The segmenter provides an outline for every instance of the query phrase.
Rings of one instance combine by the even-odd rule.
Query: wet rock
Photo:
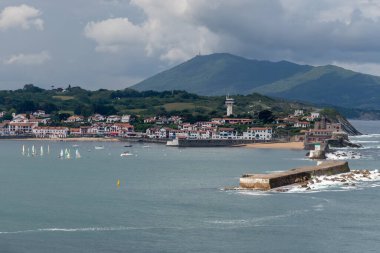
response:
[[[287,192],[288,190],[289,189],[280,188],[275,190],[277,191],[275,192]]]
[[[340,182],[346,182],[348,180],[342,179],[341,178]]]

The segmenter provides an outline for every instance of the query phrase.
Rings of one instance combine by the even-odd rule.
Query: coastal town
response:
[[[219,118],[212,118],[208,121],[201,121],[193,123],[186,122],[181,116],[161,116],[147,117],[140,119],[141,124],[146,127],[142,131],[135,128],[137,122],[136,118],[130,115],[107,115],[95,114],[87,118],[80,115],[72,115],[58,123],[52,121],[50,115],[41,110],[29,113],[11,113],[11,119],[4,119],[8,112],[1,112],[0,116],[3,120],[0,124],[0,137],[5,138],[20,138],[25,137],[55,139],[62,139],[76,137],[113,137],[129,139],[156,140],[164,141],[177,139],[194,140],[243,140],[253,142],[286,142],[293,141],[304,142],[306,147],[310,144],[327,140],[337,135],[341,136],[347,134],[343,131],[341,123],[331,123],[317,111],[305,111],[299,108],[285,117],[275,117],[267,124],[258,123],[254,118],[236,118],[233,113],[234,99],[227,96],[225,101],[226,109],[226,116]]]

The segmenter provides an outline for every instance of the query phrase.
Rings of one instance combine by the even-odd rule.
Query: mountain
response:
[[[219,53],[202,56],[197,56],[179,65],[151,77],[131,87],[139,91],[148,90],[162,91],[167,90],[184,90],[198,94],[203,95],[250,94],[254,92],[281,98],[292,99],[320,104],[332,105],[349,108],[376,109],[380,107],[380,77],[360,73],[331,65],[315,67],[307,65],[301,65],[285,61],[276,62],[253,60],[225,53]]]
[[[225,53],[220,53],[204,56],[197,56],[181,64],[166,71],[162,72],[135,85],[132,88],[140,91],[145,90],[155,90],[159,91],[170,90],[184,90],[202,95],[225,95],[226,93],[235,94],[248,94],[252,89],[266,84],[271,83],[299,74],[309,71],[313,67],[305,65],[299,65],[285,61],[275,63],[267,61],[250,60],[245,58]]]

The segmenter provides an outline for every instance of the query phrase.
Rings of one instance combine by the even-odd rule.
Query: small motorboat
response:
[[[124,145],[124,147],[132,147],[132,145],[131,144],[128,144]]]
[[[120,154],[121,157],[126,156],[131,156],[134,154],[127,152],[129,151],[126,151]]]
[[[97,150],[101,150],[104,149],[104,146],[95,146],[94,148]]]

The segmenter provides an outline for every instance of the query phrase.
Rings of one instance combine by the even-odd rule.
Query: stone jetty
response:
[[[240,179],[240,187],[243,188],[263,190],[269,190],[278,187],[280,187],[297,183],[302,183],[306,182],[314,176],[328,175],[332,175],[350,172],[348,162],[344,161],[325,161],[315,166],[307,166],[293,169],[283,172],[267,174],[247,174],[243,175]]]

